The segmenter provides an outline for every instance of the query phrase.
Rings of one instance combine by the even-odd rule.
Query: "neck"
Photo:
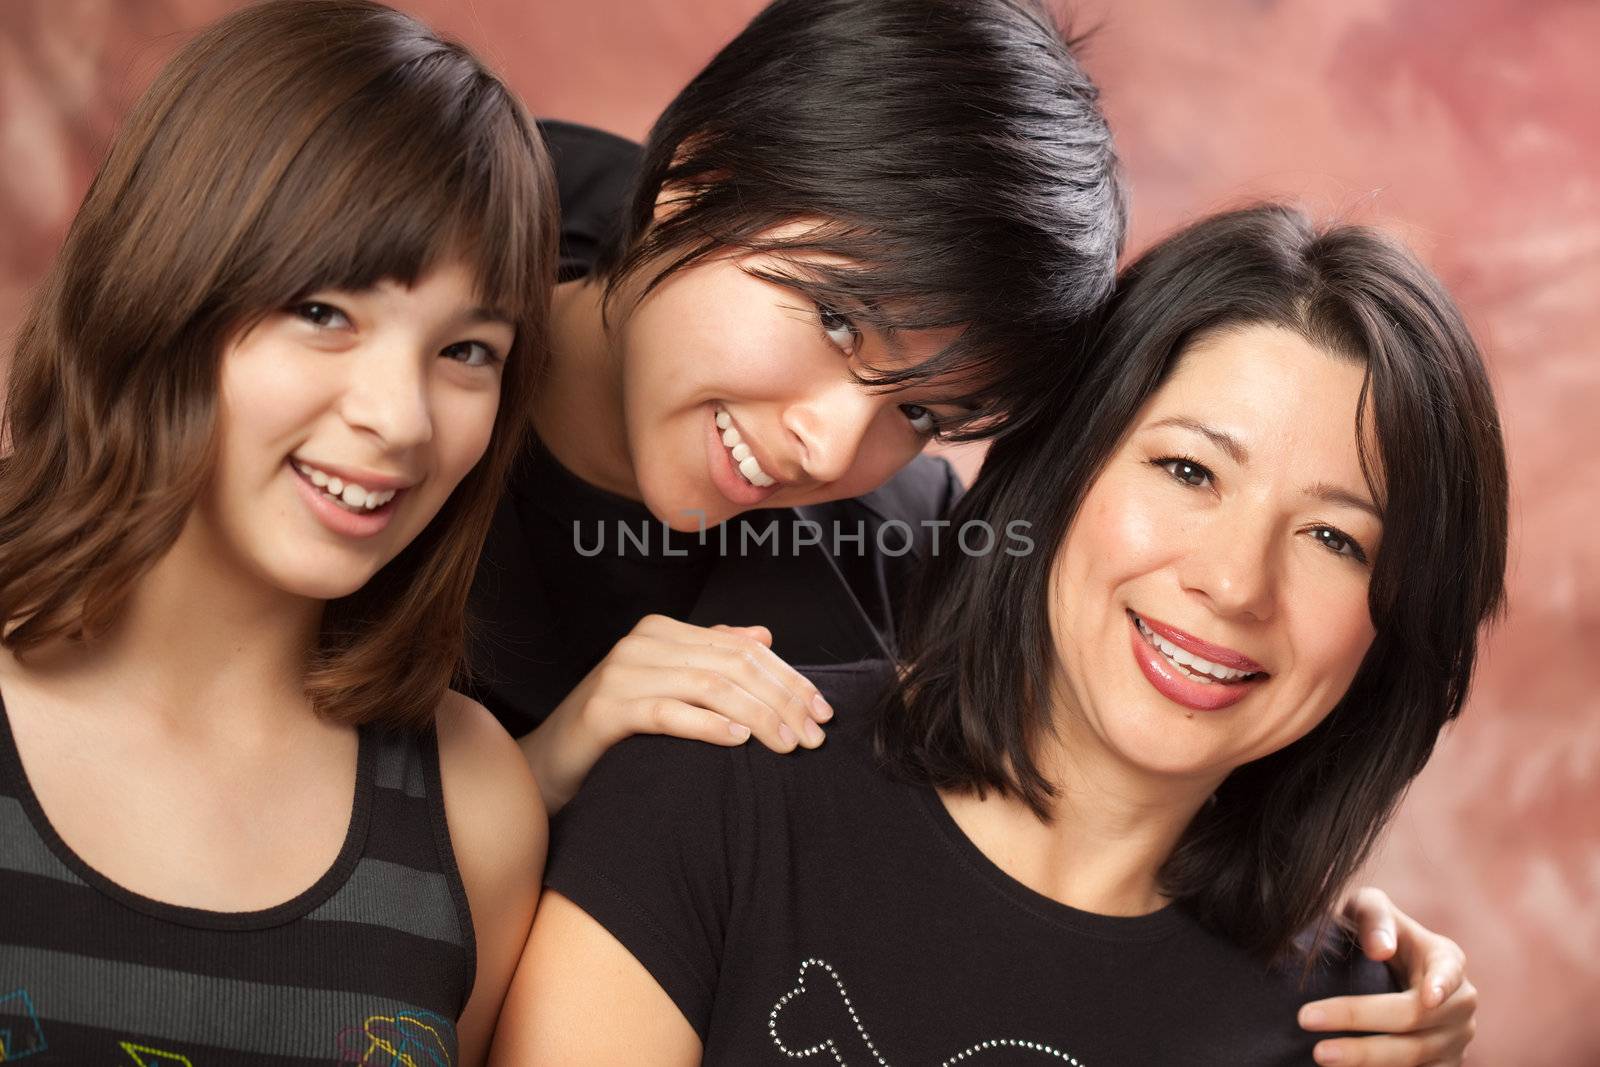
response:
[[[981,798],[969,793],[944,795],[943,800],[960,827],[999,868],[1038,893],[1081,910],[1104,915],[1143,915],[1165,905],[1157,875],[1192,819],[1221,781],[1163,778],[1126,766],[1089,739],[1072,737],[1075,731],[1065,726],[1040,752],[1040,769],[1056,788],[1048,821],[1041,820],[1023,801],[989,792]]]
[[[552,306],[551,353],[533,408],[533,424],[544,446],[564,467],[588,483],[633,500],[641,500],[628,445],[623,400],[621,361],[613,349],[603,314],[604,282],[585,278],[557,285]]]
[[[74,707],[90,709],[107,706],[107,694],[115,694],[116,714],[140,713],[160,719],[175,729],[199,732],[277,729],[286,722],[314,715],[303,692],[307,659],[320,623],[323,602],[291,595],[249,576],[201,543],[204,537],[191,520],[171,550],[135,584],[111,628],[87,641],[57,642],[8,664]]]

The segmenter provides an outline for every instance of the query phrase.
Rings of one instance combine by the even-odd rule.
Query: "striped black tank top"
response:
[[[73,853],[51,827],[23,771],[4,706],[0,702],[0,1063],[193,1067],[351,1063],[388,1067],[453,1067],[457,1059],[455,1023],[470,991],[476,967],[472,924],[444,819],[436,739],[361,729],[354,807],[344,845],[332,867],[308,891],[261,912],[226,913],[169,905],[138,895],[106,879]]]

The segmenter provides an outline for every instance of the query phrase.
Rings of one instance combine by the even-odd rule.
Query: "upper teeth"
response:
[[[1252,673],[1228,668],[1211,662],[1188,651],[1164,639],[1147,627],[1143,620],[1135,618],[1141,634],[1155,647],[1170,659],[1198,675],[1208,675],[1220,681],[1229,682],[1238,680]]]
[[[716,426],[721,432],[721,438],[724,445],[730,451],[736,467],[746,480],[758,487],[767,487],[776,484],[776,480],[763,471],[750,449],[732,423],[730,416],[725,412],[719,411],[716,415]]]
[[[301,462],[296,462],[297,469],[314,484],[349,507],[371,510],[388,503],[396,494],[397,490],[369,490],[357,484],[348,482]]]

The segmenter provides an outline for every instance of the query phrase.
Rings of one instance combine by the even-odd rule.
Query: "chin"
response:
[[[305,599],[329,601],[348,597],[366,585],[381,567],[383,562],[368,559],[331,557],[318,553],[314,558],[280,559],[268,561],[259,569],[269,583],[289,595]]]
[[[1193,718],[1186,717],[1183,709],[1175,708],[1177,719],[1160,719],[1137,726],[1129,724],[1120,729],[1112,726],[1107,732],[1110,745],[1124,762],[1153,777],[1180,779],[1225,775],[1241,761],[1217,750],[1216,738],[1208,727],[1218,725],[1215,720],[1203,717],[1214,713],[1194,711]]]
[[[352,579],[347,569],[339,573],[310,573],[302,571],[292,576],[286,576],[275,582],[285,592],[298,597],[327,601],[337,600],[352,595],[368,583],[371,574]]]
[[[703,528],[709,529],[732,516],[723,512],[730,505],[719,499],[706,499],[699,487],[687,479],[658,479],[642,469],[637,476],[640,498],[653,518],[677,532],[696,532]]]

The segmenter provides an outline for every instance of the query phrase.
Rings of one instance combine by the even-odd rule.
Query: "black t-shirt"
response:
[[[1347,954],[1321,961],[1302,982],[1302,968],[1269,970],[1173,906],[1142,917],[1111,917],[1078,911],[1034,892],[1001,871],[962,833],[933,789],[892,780],[872,763],[866,706],[884,676],[877,668],[843,667],[811,672],[839,713],[824,747],[780,757],[755,744],[729,749],[656,736],[631,739],[611,750],[556,822],[545,882],[589,913],[637,957],[683,1012],[703,1040],[705,1064],[780,1065],[803,1057],[854,1067],[957,1064],[1110,1067],[1308,1064],[1317,1038],[1295,1023],[1299,1005],[1324,996],[1391,990],[1383,966]]]
[[[895,610],[913,568],[938,532],[922,524],[944,514],[961,490],[948,462],[920,456],[879,490],[861,497],[803,508],[759,509],[706,533],[668,533],[644,505],[591,486],[567,470],[535,439],[516,465],[495,516],[474,587],[469,675],[460,684],[517,737],[536,727],[626,633],[647,614],[661,614],[701,625],[768,625],[774,632],[774,652],[796,666],[842,662],[882,654],[893,641]],[[637,145],[608,133],[565,122],[540,122],[554,162],[561,205],[561,278],[569,280],[586,275],[624,205],[641,153]],[[806,544],[805,522],[823,534],[824,545]]]

